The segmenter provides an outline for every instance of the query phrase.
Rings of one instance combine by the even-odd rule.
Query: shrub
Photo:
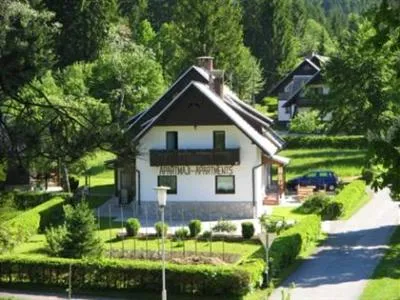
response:
[[[212,229],[215,232],[223,232],[230,233],[236,231],[237,228],[235,224],[230,221],[220,219],[217,223]]]
[[[72,194],[68,193],[60,192],[61,193],[39,192],[15,192],[14,195],[15,203],[18,208],[18,209],[25,210],[36,206],[46,202],[47,201],[55,197],[60,197],[67,200],[72,197]]]
[[[298,223],[283,232],[280,236],[275,239],[270,248],[271,266],[271,272],[274,277],[278,276],[282,271],[293,263],[299,254],[305,251],[311,247],[315,241],[317,241],[320,235],[321,220],[319,216],[315,215],[309,215],[305,217]]]
[[[202,228],[202,224],[200,220],[191,220],[188,225],[190,232],[190,236],[192,237],[196,237],[201,232]]]
[[[325,194],[321,193],[317,193],[307,198],[305,202],[299,207],[296,210],[296,212],[307,214],[318,214],[320,215],[323,210],[327,207],[331,200],[330,197]]]
[[[189,237],[189,233],[188,229],[187,229],[183,227],[184,228],[177,229],[175,232],[175,238],[179,240],[184,240],[188,238]]]
[[[357,180],[345,186],[341,192],[335,197],[334,201],[338,203],[337,205],[341,207],[341,212],[340,217],[346,216],[346,214],[353,212],[355,207],[357,207],[362,200],[365,195],[366,183],[361,180]]]
[[[300,112],[290,123],[290,130],[291,132],[300,133],[317,133],[322,131],[323,129],[323,123],[320,119],[319,114],[317,111],[308,111],[306,112]]]
[[[137,236],[141,227],[140,221],[136,218],[129,218],[126,222],[126,226],[125,224],[127,235],[129,236],[133,236],[133,237]]]
[[[50,287],[58,287],[65,288],[68,284],[68,276],[70,264],[74,275],[70,278],[75,291],[80,291],[98,289],[156,292],[154,282],[161,282],[161,264],[156,261],[126,260],[113,260],[107,259],[97,260],[31,257],[23,256],[0,256],[0,284],[15,284],[46,285]],[[246,269],[238,266],[186,265],[167,263],[166,267],[168,292],[179,294],[185,294],[201,296],[210,295],[218,295],[231,298],[244,295],[249,292],[254,283],[252,279],[252,273]]]
[[[46,230],[45,234],[48,247],[50,254],[54,256],[59,256],[61,255],[64,248],[64,244],[63,243],[65,240],[67,233],[66,227],[64,226],[60,226],[56,227],[53,227]]]
[[[339,136],[317,135],[310,135],[306,136],[286,136],[285,139],[287,148],[291,149],[312,148],[347,148],[360,149],[365,148],[367,143],[367,139],[363,136]]]
[[[98,256],[101,254],[102,248],[101,240],[96,236],[96,224],[94,215],[86,202],[82,202],[73,207],[69,205],[64,206],[65,218],[65,225],[66,233],[62,243],[63,250],[59,254],[64,257],[79,258],[86,256]]]
[[[343,213],[343,204],[336,201],[331,201],[323,210],[321,213],[321,216],[323,220],[335,220],[339,218]]]
[[[156,231],[156,235],[159,237],[163,236],[162,235],[162,230],[164,230],[164,236],[166,236],[168,231],[168,224],[166,223],[163,224],[162,222],[156,222],[154,226]]]
[[[284,218],[272,215],[263,214],[259,219],[261,224],[266,231],[270,233],[276,233],[279,235],[282,230],[286,229],[287,225],[284,219]]]
[[[13,218],[7,221],[2,224],[2,232],[8,232],[8,237],[7,248],[12,249],[16,245],[20,243],[28,240],[33,234],[37,233],[40,227],[41,223],[41,214],[46,211],[53,207],[58,205],[64,201],[62,198],[57,197],[42,204],[34,208],[24,212]]]
[[[200,236],[204,239],[206,239],[206,240],[211,238],[212,236],[212,231],[204,231],[202,235]]]
[[[255,230],[254,226],[252,222],[242,222],[241,225],[241,230],[243,238],[247,239],[251,239],[253,237]]]
[[[374,173],[372,169],[368,168],[363,168],[362,173],[362,179],[366,181],[367,184],[369,184],[373,181],[374,175]]]

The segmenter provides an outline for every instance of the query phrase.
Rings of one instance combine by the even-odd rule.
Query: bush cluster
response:
[[[241,222],[241,227],[242,237],[245,239],[251,239],[253,237],[255,230],[254,226],[252,222],[243,222],[242,224]]]
[[[52,255],[64,257],[79,258],[91,256],[100,256],[102,251],[102,243],[96,232],[96,225],[95,218],[92,212],[89,208],[86,202],[81,202],[74,207],[67,205],[64,206],[65,217],[65,221],[63,225],[58,227],[52,228],[46,231],[46,238]]]
[[[306,136],[286,136],[285,140],[289,149],[310,148],[344,148],[361,149],[366,147],[367,141],[364,136],[343,136],[311,135]]]
[[[164,236],[166,236],[168,231],[168,224],[166,223],[163,224],[160,220],[160,222],[155,223],[154,228],[155,226],[156,235],[159,237],[161,237],[164,230]]]
[[[178,240],[186,240],[189,236],[189,232],[187,228],[183,227],[178,229],[175,232],[175,238]]]
[[[45,285],[64,288],[68,285],[68,272],[70,263],[72,267],[72,285],[75,291],[93,289],[130,290],[156,292],[161,286],[155,283],[161,282],[161,266],[159,262],[134,260],[95,260],[52,258],[14,257],[0,256],[0,284],[20,283]],[[180,265],[167,263],[166,276],[168,291],[175,294],[208,295],[240,296],[248,293],[252,286],[252,274],[244,268],[235,266],[189,265]]]
[[[233,222],[221,219],[217,223],[212,229],[212,231],[217,232],[223,232],[230,233],[236,231],[236,226]]]
[[[64,200],[60,197],[56,197],[34,208],[24,212],[13,218],[1,224],[2,229],[0,231],[0,240],[2,241],[0,245],[0,253],[6,250],[10,250],[18,244],[27,241],[33,234],[37,233],[41,226],[46,226],[46,216],[53,208],[58,206],[62,204]],[[42,214],[44,217],[42,220]]]
[[[306,201],[299,207],[295,211],[299,213],[306,214],[316,214],[320,215],[323,220],[332,220],[336,219],[340,216],[341,212],[341,206],[337,203],[330,197],[323,193],[319,193],[313,195],[306,199]]]
[[[366,184],[363,180],[356,180],[345,186],[341,192],[335,197],[334,202],[336,206],[340,207],[340,215],[336,216],[339,217],[345,215],[349,212],[353,210],[363,198],[365,196]]]
[[[318,215],[308,215],[301,220],[301,221],[290,228],[282,232],[273,242],[270,249],[271,265],[271,273],[274,277],[279,276],[282,271],[294,262],[298,255],[311,247],[314,242],[317,241],[320,235],[321,219]]]
[[[14,194],[13,192],[14,201],[17,208],[21,210],[25,210],[34,207],[43,203],[55,197],[59,197],[63,198],[67,200],[72,197],[72,194],[63,192],[56,193],[46,192],[15,192]]]
[[[197,220],[191,220],[188,225],[190,231],[190,235],[191,237],[195,237],[199,235],[202,229],[202,225],[201,221],[196,219]]]
[[[125,225],[127,236],[131,236],[136,237],[138,234],[141,227],[140,221],[136,218],[128,218]]]

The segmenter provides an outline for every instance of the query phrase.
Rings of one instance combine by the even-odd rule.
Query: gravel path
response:
[[[276,289],[269,299],[274,300],[281,300],[281,291],[282,287],[286,289],[294,282],[295,286],[290,292],[291,300],[358,300],[368,280],[387,247],[386,245],[395,226],[399,224],[399,202],[390,201],[389,191],[385,189],[374,194],[373,199],[368,203],[350,219],[346,221],[336,221],[328,223],[327,230],[329,234],[327,241],[291,275],[285,281],[280,288]]]

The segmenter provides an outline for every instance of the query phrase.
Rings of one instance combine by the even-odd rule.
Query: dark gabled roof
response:
[[[311,59],[306,58],[299,64],[290,72],[273,87],[268,93],[270,95],[276,95],[280,92],[278,91],[281,90],[288,84],[292,81],[293,76],[298,75],[302,75],[300,71],[300,74],[299,72],[306,64],[312,67],[312,71],[310,71],[311,73],[306,75],[313,75],[318,72],[320,72],[320,67],[319,67],[312,61],[312,57]]]
[[[265,136],[253,127],[232,108],[218,95],[210,89],[209,85],[198,82],[192,81],[186,88],[169,103],[153,118],[149,121],[143,129],[134,137],[133,141],[136,142],[148,132],[152,127],[156,125],[158,120],[165,114],[167,113],[174,103],[183,99],[186,92],[190,89],[195,89],[200,92],[203,96],[214,104],[214,106],[226,115],[233,123],[240,130],[253,142],[266,154],[271,157],[282,147],[282,143],[277,145],[277,141],[273,139],[269,136]]]
[[[298,86],[296,90],[292,93],[283,106],[284,107],[288,107],[293,104],[294,104],[297,98],[296,98],[300,93],[306,85],[310,84],[314,79],[315,78],[320,75],[320,72],[316,72],[312,77],[305,80],[302,84]]]
[[[192,66],[185,71],[184,71],[167,91],[150,107],[145,111],[135,116],[128,121],[128,131],[133,137],[137,133],[141,131],[142,127],[144,126],[153,118],[178,94],[192,81],[197,81],[205,83],[209,83],[209,74],[203,69],[196,66]]]

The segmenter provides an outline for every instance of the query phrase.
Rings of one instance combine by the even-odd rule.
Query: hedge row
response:
[[[23,210],[24,210],[35,207],[55,197],[60,197],[66,199],[72,197],[72,194],[64,192],[55,192],[57,193],[51,192],[15,192],[14,194],[13,192],[14,198],[14,202],[18,209]]]
[[[342,217],[354,211],[355,207],[357,207],[362,200],[366,193],[366,183],[361,180],[356,180],[345,186],[342,191],[340,191],[338,195],[335,196],[333,203],[335,203],[342,208],[339,217]]]
[[[299,148],[357,148],[355,149],[365,148],[367,143],[367,139],[363,136],[335,136],[313,135],[309,135],[307,136],[285,136],[285,140],[289,149],[294,148],[298,149]]]
[[[141,291],[160,291],[161,285],[161,266],[160,262],[133,260],[135,261],[122,261],[105,259],[93,261],[56,258],[38,258],[2,256],[0,260],[0,283],[26,283],[66,288],[68,284],[69,264],[72,268],[72,287],[73,291],[96,289],[103,289]],[[245,295],[251,288],[251,274],[242,268],[235,266],[184,265],[172,264],[168,263],[166,267],[166,282],[169,292],[177,294],[210,295]]]
[[[56,197],[34,208],[24,212],[13,218],[3,223],[2,226],[4,234],[7,234],[7,244],[14,246],[19,243],[23,242],[29,239],[33,234],[37,233],[39,229],[43,229],[48,226],[51,222],[53,213],[55,209],[62,209],[62,205],[64,201],[64,199],[60,197]]]
[[[272,244],[270,249],[271,265],[271,274],[275,277],[279,276],[282,271],[293,263],[299,254],[307,250],[320,237],[321,219],[318,215],[308,215],[292,227],[285,231],[276,238]]]

